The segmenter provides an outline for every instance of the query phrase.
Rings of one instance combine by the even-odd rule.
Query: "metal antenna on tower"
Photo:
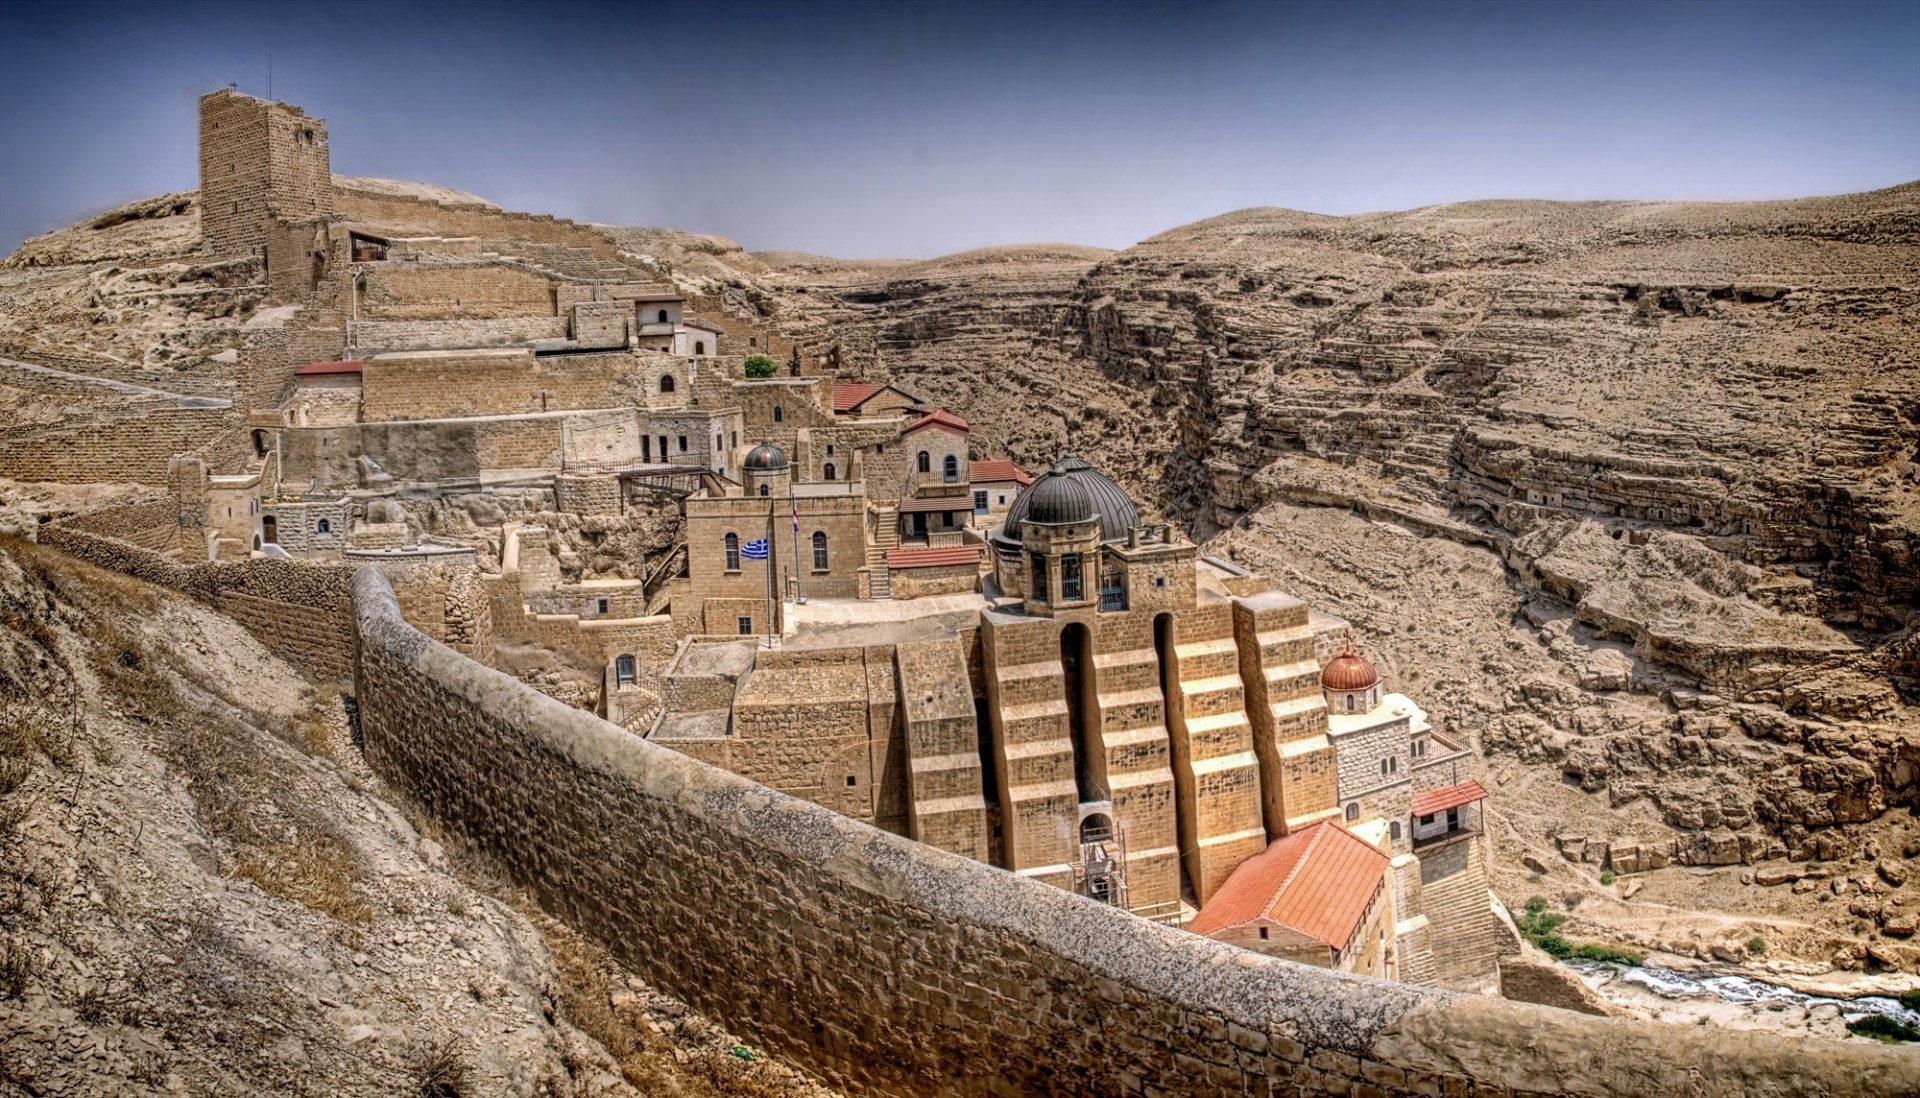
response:
[[[267,57],[266,80],[266,97],[269,101],[273,99],[272,80],[272,60],[270,52]]]

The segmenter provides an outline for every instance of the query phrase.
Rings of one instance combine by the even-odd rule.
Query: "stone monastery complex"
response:
[[[1486,888],[1483,798],[1471,752],[1434,729],[1416,701],[1388,689],[1348,626],[1201,549],[1073,453],[1031,471],[971,445],[965,420],[884,379],[849,380],[724,296],[683,293],[578,225],[460,200],[430,200],[331,176],[325,124],[290,106],[220,90],[200,102],[201,220],[208,256],[259,263],[271,297],[237,355],[234,407],[184,412],[159,461],[174,504],[160,521],[107,532],[183,562],[285,559],[380,567],[409,623],[431,637],[654,742],[895,833],[1206,936],[1309,964],[1462,990],[1492,991],[1506,940]]]

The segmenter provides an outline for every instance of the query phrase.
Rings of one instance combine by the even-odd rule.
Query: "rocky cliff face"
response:
[[[1485,202],[1344,219],[1257,209],[1182,227],[1110,256],[1063,248],[1001,249],[915,264],[856,264],[768,254],[748,274],[765,314],[830,352],[844,375],[886,374],[968,416],[980,450],[1004,450],[1035,467],[1074,447],[1116,473],[1148,503],[1326,600],[1401,666],[1439,672],[1432,686],[1496,765],[1515,761],[1545,776],[1502,793],[1532,833],[1511,835],[1513,862],[1535,847],[1574,877],[1671,865],[1857,859],[1915,794],[1920,646],[1920,184],[1843,198],[1738,205]],[[1424,577],[1398,543],[1382,557],[1299,540],[1300,506],[1331,507],[1473,548],[1494,566]],[[1475,612],[1504,614],[1479,651],[1448,643],[1442,587],[1484,584]],[[1842,914],[1818,948],[1877,935],[1884,924]],[[1335,570],[1323,584],[1271,550],[1283,540]],[[1442,629],[1436,643],[1410,640],[1414,625]],[[1484,689],[1453,689],[1454,676],[1482,679]],[[1357,528],[1336,522],[1323,537],[1354,537]]]

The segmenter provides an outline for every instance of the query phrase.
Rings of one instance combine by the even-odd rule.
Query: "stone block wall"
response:
[[[39,528],[38,541],[88,563],[186,593],[220,609],[248,629],[275,654],[306,674],[328,681],[342,681],[350,675],[352,632],[349,598],[351,573],[348,569],[271,559],[183,564],[122,540],[57,523]]]
[[[556,356],[538,359],[530,350],[502,348],[389,353],[365,360],[362,377],[362,419],[368,422],[547,413],[565,410],[606,409],[628,404],[619,380],[633,367],[632,359],[625,354]]]
[[[122,404],[90,411],[50,424],[23,424],[0,428],[0,476],[27,482],[89,483],[110,480],[165,485],[169,461],[182,452],[192,453],[218,469],[237,468],[243,446],[243,418],[233,410],[177,408],[172,402],[133,399]]]
[[[433,349],[453,349],[515,346],[541,340],[565,340],[568,335],[568,319],[562,316],[531,316],[488,319],[442,319],[383,321],[365,320],[349,322],[347,326],[348,337],[355,354],[376,354],[394,351]]]
[[[990,856],[974,700],[965,673],[966,654],[956,638],[901,643],[897,649],[898,678],[904,731],[909,835],[922,843],[983,862]]]
[[[362,287],[358,293],[357,319],[371,321],[443,320],[448,319],[483,320],[555,317],[553,281],[519,266],[484,262],[370,263],[356,265],[354,273]]]
[[[969,593],[979,589],[979,571],[976,564],[963,564],[890,570],[891,594],[894,599],[913,599],[940,595]]]
[[[1828,1095],[1842,1079],[1851,1093],[1874,1098],[1920,1092],[1920,1062],[1895,1048],[1725,1033],[1584,1015],[1391,984],[1288,964],[1133,918],[1110,907],[899,838],[668,751],[461,657],[408,626],[376,572],[357,577],[357,696],[369,763],[385,778],[571,926],[603,943],[640,976],[854,1095],[1165,1094],[1180,1093],[1423,1096],[1663,1095]]]

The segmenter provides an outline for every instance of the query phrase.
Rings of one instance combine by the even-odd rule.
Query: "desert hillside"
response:
[[[710,295],[824,358],[841,377],[888,378],[968,418],[979,454],[1006,454],[1037,471],[1071,448],[1115,474],[1149,506],[1354,623],[1391,677],[1489,760],[1504,899],[1550,894],[1575,907],[1574,929],[1709,957],[1764,936],[1777,956],[1912,969],[1918,890],[1900,864],[1920,843],[1910,824],[1920,776],[1920,182],[1860,195],[1744,204],[1477,202],[1340,218],[1275,209],[1242,210],[1170,230],[1119,252],[1057,244],[993,247],[931,260],[850,260],[744,249],[730,240],[657,229],[597,227],[631,268]],[[0,268],[0,341],[20,356],[191,396],[216,378],[263,309],[257,270],[201,258],[193,194],[138,202],[27,243]],[[24,419],[70,412],[19,390],[0,393]],[[1747,863],[1789,858],[1812,869],[1759,874]],[[88,388],[60,397],[71,405],[118,398]],[[1652,869],[1612,882],[1604,863]],[[353,183],[422,195],[421,184]]]
[[[823,1095],[828,1092],[745,1049],[717,1027],[620,970],[603,951],[551,921],[396,805],[361,760],[338,686],[307,681],[232,621],[180,595],[86,566],[11,536],[0,540],[0,1095],[679,1095],[696,1098],[735,1094]]]

